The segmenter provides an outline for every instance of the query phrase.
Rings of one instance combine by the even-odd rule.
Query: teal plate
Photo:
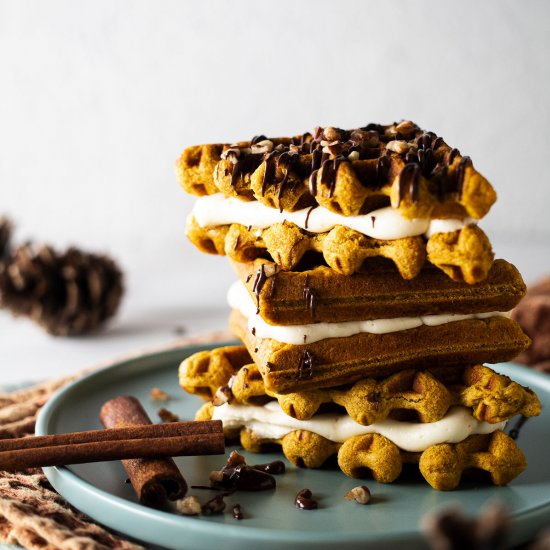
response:
[[[171,509],[153,510],[138,504],[130,486],[125,483],[126,475],[119,462],[100,463],[44,469],[52,485],[73,505],[104,525],[148,544],[169,548],[242,550],[299,549],[363,548],[397,547],[406,544],[408,550],[425,547],[419,525],[424,514],[452,506],[459,506],[468,514],[475,515],[489,501],[500,499],[509,508],[513,522],[509,544],[519,544],[531,539],[544,526],[550,524],[550,440],[548,436],[550,403],[550,377],[515,365],[503,364],[496,368],[537,392],[543,405],[543,415],[526,423],[518,439],[530,465],[527,470],[507,487],[496,487],[467,483],[454,492],[440,492],[432,489],[418,476],[411,475],[393,484],[378,484],[371,480],[366,481],[374,498],[370,505],[362,506],[342,497],[359,482],[333,469],[315,470],[298,469],[288,465],[287,473],[277,477],[277,490],[255,493],[238,492],[229,497],[226,514],[206,517],[186,517],[175,514]],[[163,351],[120,362],[82,378],[61,390],[43,409],[37,421],[37,434],[42,435],[101,428],[97,415],[103,402],[119,395],[134,395],[140,399],[153,419],[161,405],[150,400],[149,391],[155,386],[167,391],[172,397],[168,407],[183,419],[191,419],[202,401],[186,394],[177,387],[177,368],[182,359],[202,349],[204,345]],[[189,485],[205,485],[212,470],[220,469],[226,460],[222,456],[177,458],[176,461]],[[299,510],[294,505],[295,494],[303,488],[310,488],[318,501],[320,509],[309,511]],[[267,462],[281,457],[276,454],[245,454],[249,463]],[[241,505],[245,519],[238,521],[232,518],[231,509],[236,502]],[[213,495],[210,491],[190,489],[203,502]]]

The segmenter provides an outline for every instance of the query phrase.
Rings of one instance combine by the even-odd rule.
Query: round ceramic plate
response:
[[[219,548],[245,550],[291,549],[370,548],[407,546],[408,550],[425,547],[419,525],[424,515],[450,506],[461,507],[465,513],[475,515],[489,500],[500,499],[509,508],[513,521],[510,543],[517,544],[532,538],[550,519],[550,439],[547,434],[550,410],[550,377],[508,363],[495,368],[537,391],[543,406],[542,416],[525,423],[518,440],[529,462],[527,470],[507,487],[466,484],[454,492],[440,492],[432,489],[417,475],[386,485],[366,480],[373,496],[372,503],[363,507],[342,497],[359,482],[334,469],[312,470],[298,469],[288,465],[287,472],[277,477],[277,488],[271,491],[255,493],[238,492],[228,498],[227,513],[218,516],[185,517],[168,510],[153,510],[138,504],[120,463],[114,462],[45,469],[46,475],[54,487],[73,505],[104,525],[149,544],[170,548],[201,549]],[[173,396],[167,407],[183,419],[191,419],[202,401],[179,390],[176,369],[183,358],[206,347],[202,345],[158,352],[115,364],[78,380],[60,391],[42,410],[37,423],[37,434],[42,435],[101,428],[97,415],[103,402],[119,395],[134,395],[140,399],[152,418],[157,418],[157,411],[163,405],[151,401],[149,394],[152,387],[159,387]],[[223,456],[177,458],[176,461],[189,485],[206,485],[210,471],[221,468],[225,461]],[[306,511],[294,507],[295,494],[302,488],[311,488],[319,504],[318,510]],[[281,457],[275,454],[254,455],[243,453],[251,464],[270,461]],[[240,521],[233,519],[230,508],[237,503],[241,505],[245,518]],[[189,489],[203,502],[212,497],[212,491]]]

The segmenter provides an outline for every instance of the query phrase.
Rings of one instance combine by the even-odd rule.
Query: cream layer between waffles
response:
[[[321,206],[290,212],[269,207],[258,201],[245,201],[218,193],[198,198],[190,215],[197,221],[200,227],[215,227],[235,223],[260,230],[267,228],[277,223],[289,222],[312,233],[323,233],[329,231],[338,225],[352,229],[371,238],[382,240],[392,240],[423,235],[429,238],[436,233],[453,232],[471,224],[478,224],[474,218],[456,219],[407,219],[390,206],[372,211],[367,214],[356,216],[345,216],[337,214]]]
[[[285,414],[277,401],[270,401],[263,406],[241,405],[226,403],[214,408],[213,419],[222,420],[225,429],[247,428],[259,438],[278,440],[294,430],[305,430],[321,436],[331,441],[342,443],[350,438],[367,434],[379,434],[388,439],[402,450],[410,452],[421,452],[433,445],[444,443],[457,443],[474,434],[489,434],[495,431],[504,429],[506,421],[493,424],[475,419],[467,408],[459,406],[452,407],[442,419],[436,422],[424,423],[401,421],[388,418],[365,426],[356,422],[346,414],[331,413],[318,414],[308,420],[298,420]]]

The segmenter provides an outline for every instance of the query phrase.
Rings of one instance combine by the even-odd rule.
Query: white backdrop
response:
[[[156,293],[172,293],[175,307],[222,301],[230,275],[226,262],[199,254],[184,240],[184,218],[193,201],[178,188],[172,164],[184,146],[204,142],[248,138],[255,134],[282,135],[300,133],[319,124],[347,127],[410,118],[439,134],[468,155],[497,188],[500,198],[483,225],[496,244],[505,243],[521,253],[526,242],[546,243],[550,236],[550,179],[547,159],[550,151],[550,2],[545,0],[375,1],[346,0],[196,1],[0,1],[0,210],[18,222],[18,238],[39,237],[60,247],[73,242],[86,248],[109,251],[125,265],[134,299],[155,300]],[[539,272],[550,266],[538,257]]]

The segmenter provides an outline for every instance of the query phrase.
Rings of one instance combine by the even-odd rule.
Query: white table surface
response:
[[[226,329],[229,310],[225,303],[225,292],[234,277],[224,258],[202,256],[200,262],[189,261],[182,256],[167,264],[150,258],[148,269],[135,262],[126,274],[128,288],[119,315],[102,331],[92,336],[73,338],[57,338],[49,336],[31,322],[23,319],[14,319],[5,312],[0,312],[0,386],[33,380],[49,379],[65,375],[135,350],[165,344],[182,336],[193,336],[208,331]],[[500,242],[492,238],[497,257],[504,257],[518,266],[528,284],[550,271],[550,246],[542,243]]]

